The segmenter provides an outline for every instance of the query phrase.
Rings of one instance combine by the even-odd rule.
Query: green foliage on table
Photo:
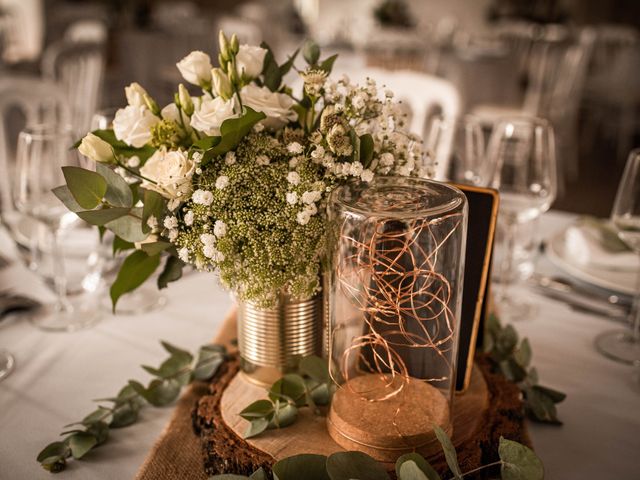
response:
[[[327,457],[322,455],[308,454],[295,455],[276,462],[272,467],[273,480],[391,480],[390,475],[382,465],[366,454],[357,451],[335,453]],[[457,453],[449,437],[440,427],[433,425],[453,477],[444,477],[458,480],[485,469],[499,467],[502,480],[540,480],[544,478],[543,464],[531,449],[519,443],[501,437],[498,449],[499,460],[463,473],[458,466]],[[398,458],[395,465],[395,472],[398,480],[444,480],[421,454],[409,453]],[[240,475],[228,474],[213,475],[209,480],[266,479],[266,475],[262,468],[249,477]]]
[[[175,401],[184,386],[195,380],[202,381],[212,378],[226,358],[226,349],[219,345],[205,345],[201,346],[196,357],[187,351],[176,347],[166,342],[161,342],[163,347],[170,355],[158,368],[147,366],[141,367],[154,377],[147,386],[132,379],[113,397],[98,399],[99,407],[79,421],[65,426],[66,430],[61,434],[65,439],[48,444],[37,456],[37,460],[45,470],[55,473],[62,471],[66,468],[68,459],[72,458],[78,460],[84,458],[89,452],[107,441],[110,429],[125,427],[137,422],[141,408],[148,404],[159,407],[168,405]]]
[[[320,414],[318,406],[328,405],[330,398],[330,381],[327,363],[324,359],[316,356],[309,356],[301,359],[297,373],[286,374],[280,379],[273,383],[268,392],[268,398],[255,401],[240,412],[240,416],[250,422],[244,435],[245,438],[250,438],[258,435],[268,429],[287,427],[296,421],[299,408],[308,407],[312,408],[315,413]]]
[[[520,340],[518,334],[513,326],[509,324],[503,326],[496,315],[489,315],[486,331],[485,350],[503,374],[511,381],[517,384],[522,391],[525,401],[525,411],[531,419],[541,422],[555,424],[562,424],[557,415],[556,404],[561,402],[567,397],[564,393],[539,385],[537,372],[535,368],[530,366],[532,357],[531,347],[527,338]]]

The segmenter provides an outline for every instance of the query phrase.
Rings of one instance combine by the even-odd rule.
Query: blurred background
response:
[[[16,136],[25,124],[24,111],[13,106],[20,90],[25,97],[43,96],[51,99],[60,94],[70,108],[72,125],[79,136],[90,128],[95,111],[124,105],[123,87],[136,80],[161,104],[169,103],[181,78],[174,64],[192,50],[203,50],[216,59],[218,29],[237,33],[242,43],[268,42],[280,62],[308,37],[314,38],[327,54],[340,52],[336,70],[353,71],[360,69],[411,70],[454,86],[460,100],[456,115],[473,114],[484,127],[492,125],[496,118],[524,113],[549,119],[555,130],[560,185],[553,208],[608,217],[628,152],[640,143],[640,3],[636,0],[431,0],[398,1],[363,0],[179,1],[143,0],[0,0],[0,107],[1,111],[0,154],[6,159],[12,157]]]

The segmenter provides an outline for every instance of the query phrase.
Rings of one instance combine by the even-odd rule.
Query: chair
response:
[[[102,92],[105,64],[104,47],[102,43],[90,42],[83,42],[77,43],[64,40],[53,44],[46,49],[42,61],[42,74],[45,79],[57,83],[66,95],[71,115],[71,127],[76,135],[81,135],[89,129],[92,117],[98,107]]]
[[[362,69],[351,71],[338,68],[334,71],[338,74],[345,73],[356,83],[363,83],[368,78],[374,79],[379,86],[383,85],[393,91],[397,99],[405,103],[407,110],[411,132],[423,137],[430,119],[436,116],[442,117],[444,121],[454,121],[460,113],[460,97],[456,88],[448,81],[426,74],[406,70],[390,71],[372,68]],[[453,139],[451,130],[438,144],[434,153],[436,164],[436,179],[445,180],[447,171]]]
[[[56,122],[64,124],[69,122],[70,116],[66,101],[66,96],[55,83],[30,76],[2,76],[0,82],[0,211],[5,212],[12,209],[11,182],[13,175],[15,153],[18,133],[26,125]]]

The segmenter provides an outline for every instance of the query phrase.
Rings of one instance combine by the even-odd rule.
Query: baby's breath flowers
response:
[[[212,65],[210,56],[202,52],[193,52],[176,64],[188,85],[200,87],[202,95],[190,92],[180,83],[173,102],[161,108],[137,82],[125,88],[128,105],[117,112],[113,131],[96,132],[81,143],[81,151],[95,159],[113,166],[131,185],[132,195],[126,223],[138,221],[141,225],[113,228],[113,232],[150,255],[170,254],[174,261],[167,261],[165,271],[189,264],[200,270],[218,272],[221,282],[242,299],[269,307],[283,290],[298,299],[306,299],[320,290],[321,262],[325,253],[326,211],[327,197],[336,186],[352,179],[370,183],[378,175],[430,175],[430,166],[423,156],[421,141],[407,131],[407,121],[393,94],[370,78],[362,85],[354,85],[347,77],[331,78],[332,56],[322,61],[319,55],[305,55],[306,67],[294,67],[295,55],[280,66],[267,46],[240,45],[235,35],[229,39],[221,31],[218,65]],[[292,67],[301,75],[302,87],[297,93],[281,80]],[[166,278],[180,278],[176,271],[168,271]],[[135,231],[135,238],[123,238]],[[112,208],[100,204],[96,209]]]

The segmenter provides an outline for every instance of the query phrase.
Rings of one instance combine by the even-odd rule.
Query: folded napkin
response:
[[[614,228],[607,221],[590,218],[582,218],[565,230],[564,241],[565,253],[567,260],[580,265],[604,269],[632,271],[640,268],[640,260],[636,254],[626,247],[624,243],[618,238]]]

